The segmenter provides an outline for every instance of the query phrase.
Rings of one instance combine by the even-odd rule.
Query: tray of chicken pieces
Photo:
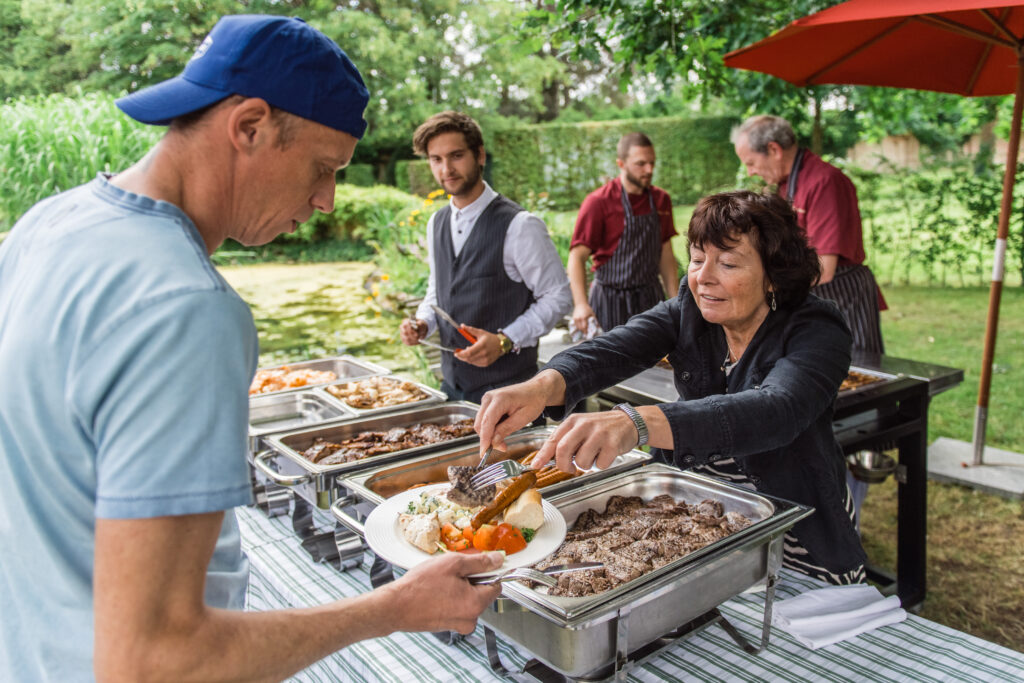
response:
[[[358,417],[369,417],[408,408],[445,402],[448,398],[444,393],[420,383],[394,376],[377,375],[354,381],[333,383],[317,388],[316,391],[350,410]]]
[[[291,363],[257,370],[250,386],[249,393],[252,396],[298,391],[320,385],[390,373],[387,368],[365,360],[360,360],[348,355]]]
[[[479,406],[466,402],[449,402],[418,407],[312,428],[272,434],[262,439],[267,449],[254,456],[253,465],[277,485],[291,487],[299,495],[318,507],[328,508],[331,502],[343,494],[338,482],[340,477],[382,464],[400,461],[453,445],[468,444],[478,440],[472,426]]]

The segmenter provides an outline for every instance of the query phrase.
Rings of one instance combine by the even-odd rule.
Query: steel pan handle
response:
[[[253,465],[257,469],[277,485],[285,487],[292,487],[307,483],[310,479],[310,474],[294,475],[284,475],[275,471],[269,466],[268,461],[276,457],[276,452],[271,449],[267,449],[258,453],[253,456]]]
[[[365,526],[360,522],[350,515],[342,510],[343,507],[352,503],[351,499],[347,498],[342,498],[333,503],[330,509],[331,512],[338,522],[361,537],[365,539]]]

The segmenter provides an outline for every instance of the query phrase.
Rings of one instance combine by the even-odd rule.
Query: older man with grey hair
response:
[[[821,297],[834,300],[845,315],[854,337],[853,349],[882,354],[884,347],[880,331],[879,310],[886,307],[870,269],[865,264],[861,221],[855,186],[839,169],[824,161],[810,151],[797,145],[793,129],[785,119],[775,116],[753,116],[733,130],[731,137],[737,155],[750,175],[758,175],[790,201],[807,233],[809,242],[818,253],[821,264],[821,276],[813,292]]]

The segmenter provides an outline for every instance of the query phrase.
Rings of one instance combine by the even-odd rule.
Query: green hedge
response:
[[[564,124],[542,124],[496,132],[488,144],[495,189],[514,199],[530,192],[548,192],[554,208],[566,210],[577,208],[588,193],[619,172],[615,163],[615,148],[620,137],[627,132],[642,131],[654,142],[657,158],[654,183],[669,192],[675,203],[692,203],[706,194],[735,186],[738,162],[729,139],[731,128],[739,122],[733,117],[673,117]]]
[[[375,170],[373,164],[351,164],[345,169],[344,176],[345,183],[352,185],[364,187],[369,187],[376,184]]]
[[[405,192],[422,197],[425,197],[438,188],[438,184],[434,178],[427,161],[418,159],[397,162],[395,166],[395,176],[396,186]]]

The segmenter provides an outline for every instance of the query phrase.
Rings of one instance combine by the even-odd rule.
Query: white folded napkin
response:
[[[773,608],[772,623],[791,635],[802,644],[811,649],[817,649],[848,639],[875,628],[903,621],[907,616],[897,596],[884,597],[874,586],[862,584],[838,586],[812,590],[778,603]]]

